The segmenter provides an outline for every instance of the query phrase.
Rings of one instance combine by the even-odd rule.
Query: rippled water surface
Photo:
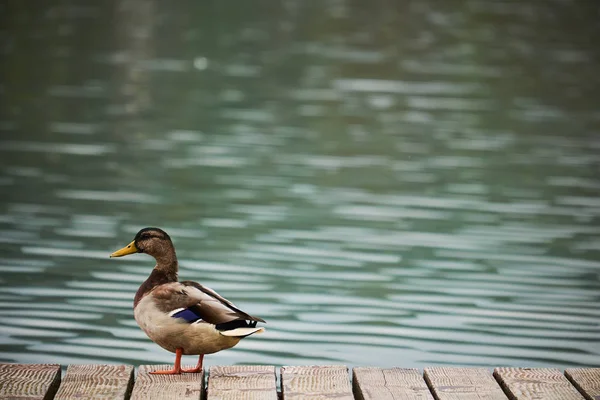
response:
[[[600,362],[600,49],[600,11],[595,1],[398,1],[164,2],[139,0],[95,2],[64,0],[35,5],[19,1],[1,2],[0,11],[0,361],[76,363],[167,363],[174,357],[147,339],[132,317],[132,296],[155,264],[147,255],[109,260],[108,254],[128,243],[142,226],[160,226],[173,236],[181,266],[180,277],[207,284],[249,312],[267,319],[267,333],[244,340],[236,348],[207,357],[207,365],[246,363],[285,365],[318,363],[418,367],[437,365],[599,366]]]

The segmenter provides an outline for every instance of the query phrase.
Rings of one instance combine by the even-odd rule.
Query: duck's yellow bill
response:
[[[111,259],[113,257],[121,257],[126,255],[133,254],[138,252],[138,250],[135,245],[135,241],[133,241],[121,249],[118,250],[114,252],[110,255]]]

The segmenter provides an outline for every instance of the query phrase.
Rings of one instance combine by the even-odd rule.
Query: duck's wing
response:
[[[178,318],[182,318],[191,323],[202,320],[212,324],[217,325],[217,328],[230,329],[237,327],[255,326],[257,322],[265,322],[263,319],[249,315],[238,308],[232,303],[211,289],[192,281],[183,281],[161,285],[155,288],[152,294],[159,308],[173,317]]]

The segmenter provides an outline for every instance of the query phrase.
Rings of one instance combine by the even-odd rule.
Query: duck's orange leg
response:
[[[151,374],[164,374],[168,375],[173,374],[181,374],[182,371],[181,366],[181,359],[183,351],[183,349],[181,348],[177,348],[176,351],[176,356],[174,365],[173,369],[169,370],[161,370],[148,372]]]
[[[202,371],[204,354],[200,354],[198,360],[198,362],[195,368],[189,369],[181,369],[182,372],[189,373],[198,373]]]

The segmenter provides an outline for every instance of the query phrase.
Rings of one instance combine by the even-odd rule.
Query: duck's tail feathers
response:
[[[257,333],[261,333],[265,331],[264,327],[241,327],[233,329],[230,330],[220,331],[220,334],[226,336],[243,338],[251,335]]]

